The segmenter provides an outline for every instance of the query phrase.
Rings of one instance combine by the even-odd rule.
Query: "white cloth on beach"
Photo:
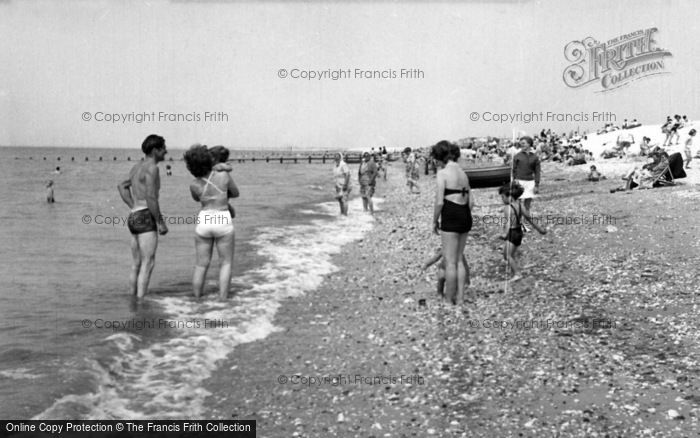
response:
[[[535,180],[523,180],[515,179],[514,181],[521,185],[524,189],[523,193],[519,199],[531,199],[537,197],[534,191],[535,185]]]

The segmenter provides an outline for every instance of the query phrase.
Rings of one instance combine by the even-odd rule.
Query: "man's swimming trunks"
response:
[[[149,209],[145,208],[131,212],[127,220],[128,227],[131,233],[136,235],[148,232],[157,232],[157,227],[155,219]]]

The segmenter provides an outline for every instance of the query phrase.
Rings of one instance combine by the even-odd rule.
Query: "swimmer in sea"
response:
[[[128,226],[131,233],[131,247],[133,262],[129,281],[131,293],[142,299],[147,293],[151,275],[155,262],[155,256],[158,240],[158,234],[164,235],[169,231],[160,212],[159,200],[160,178],[157,164],[162,161],[167,153],[164,137],[152,134],[148,136],[142,144],[142,150],[146,158],[132,167],[128,178],[117,185],[121,197],[131,210],[128,220]]]
[[[336,153],[335,158],[335,165],[333,169],[333,177],[335,185],[335,198],[338,200],[341,214],[347,216],[348,212],[348,200],[351,189],[350,184],[350,171],[342,153]]]

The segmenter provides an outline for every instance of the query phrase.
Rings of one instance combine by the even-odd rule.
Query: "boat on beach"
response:
[[[470,188],[482,188],[499,187],[511,180],[511,168],[508,166],[492,166],[490,167],[486,167],[466,168],[464,169],[469,179]]]

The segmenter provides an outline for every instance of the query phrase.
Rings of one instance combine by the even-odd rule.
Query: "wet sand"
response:
[[[685,436],[697,432],[700,398],[697,302],[700,190],[691,183],[659,189],[610,194],[609,189],[621,185],[617,177],[593,184],[584,180],[588,166],[574,168],[548,163],[543,166],[542,193],[533,205],[533,213],[548,226],[549,234],[526,233],[522,250],[529,274],[519,282],[507,284],[497,234],[501,231],[487,219],[499,216],[502,207],[494,189],[476,190],[475,226],[469,236],[466,253],[473,274],[468,296],[475,302],[460,308],[440,304],[435,292],[435,267],[422,274],[419,267],[441,243],[430,231],[434,178],[421,175],[421,195],[409,195],[397,164],[391,167],[389,182],[378,184],[377,195],[386,198],[374,229],[361,241],[347,246],[334,262],[342,268],[313,293],[284,303],[274,322],[283,329],[262,341],[238,346],[206,385],[211,418],[257,419],[260,437],[520,436]]]

